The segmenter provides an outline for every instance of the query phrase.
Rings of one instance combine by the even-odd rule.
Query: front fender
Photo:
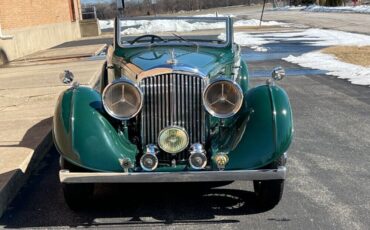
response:
[[[229,152],[230,161],[226,169],[251,169],[264,167],[282,155],[289,147],[291,143],[293,135],[293,125],[292,112],[288,96],[282,88],[274,85],[262,85],[248,91],[245,98],[248,112],[245,116],[238,118],[243,120],[246,124],[244,132],[240,138],[239,142],[234,149]]]
[[[126,136],[116,130],[105,117],[100,94],[96,91],[87,87],[79,87],[74,89],[69,89],[62,93],[58,99],[53,122],[53,136],[56,147],[62,156],[73,163],[82,167],[96,171],[123,171],[120,164],[120,160],[129,158],[134,165],[137,151],[137,147],[130,142]]]

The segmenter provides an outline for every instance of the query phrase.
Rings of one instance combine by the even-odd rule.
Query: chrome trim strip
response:
[[[67,170],[60,170],[59,173],[60,182],[65,183],[158,183],[181,182],[194,182],[217,181],[231,181],[238,180],[242,181],[263,180],[286,179],[286,166],[281,166],[276,169],[245,170],[219,171],[198,171],[176,172],[128,172],[124,173],[96,172],[70,172]]]
[[[206,74],[201,72],[196,68],[191,67],[186,65],[172,65],[164,64],[166,65],[162,65],[156,66],[149,70],[144,71],[139,74],[138,73],[137,79],[140,81],[147,77],[158,76],[158,75],[167,74],[172,74],[172,73],[176,74],[191,75],[195,75],[199,76],[203,78],[206,77]]]

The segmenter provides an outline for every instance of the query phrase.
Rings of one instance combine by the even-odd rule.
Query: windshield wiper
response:
[[[186,39],[179,35],[175,33],[172,33],[172,35],[180,39],[181,40],[189,43],[196,46],[198,51],[199,48],[199,44],[190,40]]]

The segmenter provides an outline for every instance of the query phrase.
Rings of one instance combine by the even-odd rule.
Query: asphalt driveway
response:
[[[370,87],[352,85],[346,81],[323,75],[274,58],[258,58],[247,53],[251,50],[245,50],[253,78],[250,80],[253,85],[264,83],[266,74],[276,65],[281,65],[293,73],[280,83],[287,90],[293,107],[295,127],[295,137],[289,153],[288,172],[284,196],[280,204],[272,210],[261,210],[255,205],[252,184],[245,182],[236,182],[222,187],[212,188],[198,184],[146,185],[98,185],[94,199],[84,211],[73,212],[64,204],[61,188],[58,182],[58,157],[56,151],[52,149],[23,189],[0,220],[0,226],[7,228],[57,227],[62,228],[70,227],[141,228],[206,229],[222,228],[237,229],[367,229],[370,224],[370,158],[369,154],[370,142]]]

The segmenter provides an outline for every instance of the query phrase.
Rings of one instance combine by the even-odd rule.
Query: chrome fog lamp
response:
[[[158,150],[156,146],[152,144],[148,144],[146,148],[146,153],[142,155],[142,156],[140,159],[140,164],[143,170],[148,171],[154,171],[158,166],[158,159],[156,155],[158,152]]]
[[[220,78],[215,80],[208,85],[204,91],[203,95],[203,99],[204,105],[207,111],[212,115],[219,118],[227,118],[232,116],[237,113],[240,109],[243,103],[243,92],[240,86],[235,82],[229,79],[224,78]]]
[[[142,107],[143,101],[143,95],[141,90],[131,81],[127,79],[120,79],[113,82],[106,87],[103,92],[102,97],[103,105],[108,114],[117,119],[122,120],[127,120],[137,115],[140,111]]]
[[[164,128],[159,134],[158,141],[159,147],[163,150],[168,153],[174,154],[178,153],[182,151],[188,146],[189,142],[189,137],[185,129],[181,127],[177,126],[171,126]]]
[[[216,164],[219,170],[224,170],[226,166],[229,161],[229,157],[228,157],[227,153],[219,152],[221,153],[217,153],[213,158],[214,163]]]
[[[207,158],[205,154],[206,152],[204,149],[202,144],[198,143],[194,144],[190,147],[190,152],[189,163],[192,168],[195,169],[199,170],[200,169],[204,169],[207,163]]]

